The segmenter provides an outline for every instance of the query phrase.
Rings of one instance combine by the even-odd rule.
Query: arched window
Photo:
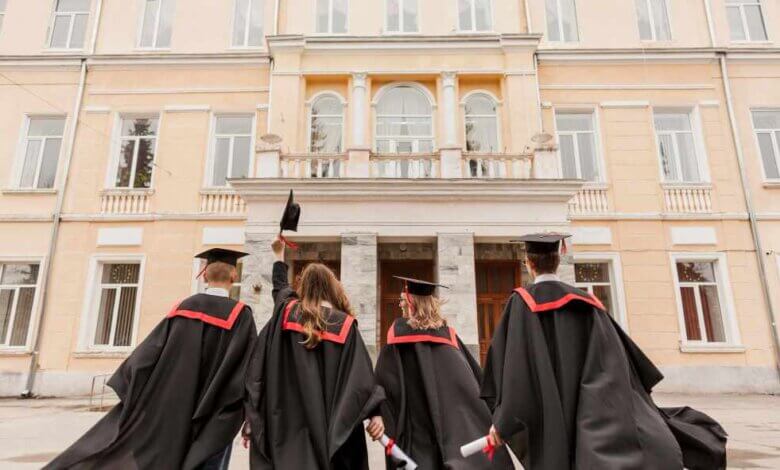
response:
[[[466,150],[469,152],[498,152],[498,131],[497,108],[496,102],[487,94],[479,93],[470,96],[466,101],[465,106],[465,120]]]
[[[432,106],[427,96],[419,89],[411,85],[398,85],[384,92],[376,106],[376,126],[375,145],[378,153],[408,153],[433,152]]]
[[[312,103],[310,117],[310,151],[314,153],[341,153],[343,148],[343,105],[339,98],[335,95],[327,94],[319,97]]]

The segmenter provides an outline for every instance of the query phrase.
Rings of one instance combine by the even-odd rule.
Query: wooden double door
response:
[[[434,265],[432,260],[404,260],[402,261],[382,261],[380,265],[380,324],[379,339],[382,346],[386,345],[387,332],[390,326],[395,319],[403,315],[399,305],[400,295],[404,287],[404,282],[392,276],[401,276],[432,281],[434,277]]]
[[[484,365],[487,352],[495,329],[499,321],[508,299],[513,289],[521,285],[521,269],[519,261],[476,261],[477,312],[480,353],[480,361]]]

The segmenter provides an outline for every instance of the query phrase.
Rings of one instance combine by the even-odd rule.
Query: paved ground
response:
[[[65,448],[102,416],[101,412],[89,411],[85,400],[71,399],[48,399],[32,400],[0,399],[0,469],[38,469]],[[688,404],[710,414],[720,421],[731,435],[729,445],[729,469],[780,469],[780,397],[749,395],[716,395],[706,396],[660,395],[655,398],[661,403],[667,405]],[[236,440],[231,469],[247,469],[247,451],[242,448]],[[375,444],[371,444],[371,469],[383,469],[381,449]]]

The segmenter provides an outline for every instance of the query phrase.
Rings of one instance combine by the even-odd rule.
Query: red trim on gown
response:
[[[181,302],[168,313],[167,318],[179,316],[191,319],[195,319],[214,326],[228,330],[232,329],[234,323],[245,306],[245,304],[238,301],[231,311],[227,319],[223,319],[212,316],[204,312],[188,310],[179,310],[178,308]]]
[[[446,338],[432,335],[422,334],[407,335],[397,336],[395,333],[395,324],[394,322],[388,330],[387,339],[387,344],[398,344],[422,342],[430,342],[449,345],[459,349],[456,332],[454,328],[450,327],[448,329],[450,334],[450,338]]]
[[[336,343],[341,344],[345,343],[351,327],[355,319],[350,315],[346,315],[343,324],[339,333],[337,334],[331,332],[325,331],[320,332],[320,336],[322,340],[330,341]],[[283,321],[282,326],[283,330],[295,331],[301,333],[305,333],[304,327],[300,324],[289,319],[290,314],[295,305],[298,303],[298,300],[291,300],[285,308],[283,315]]]
[[[594,296],[592,294],[588,297],[573,293],[569,293],[557,300],[543,303],[538,303],[527,290],[521,287],[517,287],[514,291],[520,295],[531,310],[536,313],[557,309],[562,307],[572,301],[577,300],[587,303],[601,310],[606,311],[606,310],[602,303]]]

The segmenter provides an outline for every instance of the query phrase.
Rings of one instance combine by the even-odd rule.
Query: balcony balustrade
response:
[[[148,213],[150,208],[150,199],[153,191],[145,189],[141,190],[131,189],[109,189],[103,191],[100,196],[100,210],[101,214],[118,215],[143,214]]]
[[[246,206],[242,198],[231,188],[212,188],[202,190],[200,194],[200,212],[206,214],[235,215],[243,215],[246,211]]]
[[[666,212],[675,213],[707,213],[712,212],[711,187],[709,184],[700,184],[688,183],[684,184],[663,184],[664,200]]]

